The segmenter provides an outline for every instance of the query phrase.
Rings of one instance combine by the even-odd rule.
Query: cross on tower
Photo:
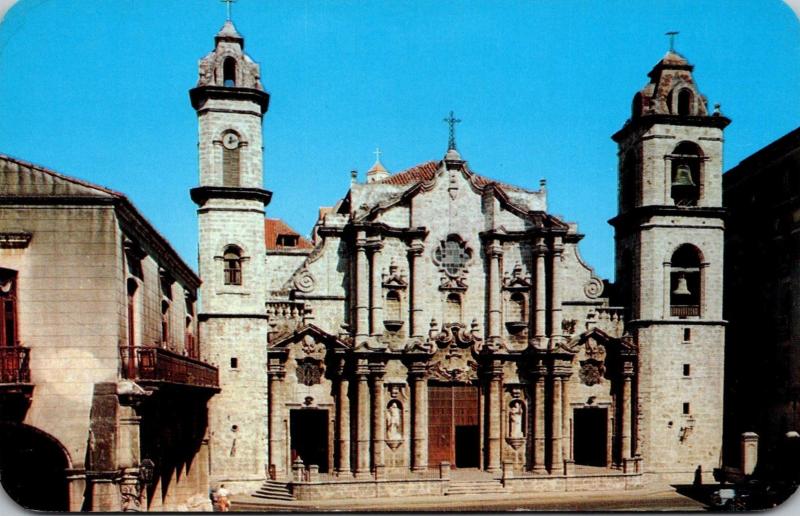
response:
[[[448,150],[456,150],[455,133],[455,124],[460,123],[462,120],[454,118],[454,112],[450,111],[448,118],[442,120],[449,125],[449,133]]]
[[[231,7],[232,3],[234,3],[238,0],[220,0],[221,2],[226,3],[227,19],[229,22],[231,19]]]
[[[666,32],[665,35],[669,36],[670,44],[670,52],[675,52],[674,45],[675,36],[680,33],[677,31],[669,31],[671,32]]]
[[[374,152],[374,153],[376,156],[376,162],[380,161],[380,157],[382,153],[379,147],[376,147],[376,149]]]

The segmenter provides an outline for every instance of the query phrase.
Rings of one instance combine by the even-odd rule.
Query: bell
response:
[[[678,165],[672,185],[674,187],[692,187],[696,186],[692,179],[691,172],[689,165],[683,164]]]
[[[686,277],[682,273],[678,278],[677,282],[677,286],[673,293],[673,294],[678,295],[690,295],[691,293],[688,288]]]

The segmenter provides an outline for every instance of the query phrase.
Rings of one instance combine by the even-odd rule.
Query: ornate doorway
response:
[[[607,467],[607,442],[608,420],[608,408],[575,408],[574,413],[574,459],[576,464],[590,466]]]
[[[328,472],[328,411],[319,409],[295,409],[290,411],[290,437],[292,461],[300,458],[305,466],[318,465],[320,472]]]
[[[480,467],[479,389],[475,385],[429,384],[429,445],[428,458],[430,466],[435,466],[443,462],[449,462],[453,467],[464,468]]]

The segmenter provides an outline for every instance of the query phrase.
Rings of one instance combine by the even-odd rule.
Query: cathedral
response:
[[[636,488],[656,479],[684,483],[709,476],[721,462],[724,346],[722,307],[724,213],[721,202],[723,128],[731,121],[709,106],[693,79],[693,65],[672,49],[654,65],[643,88],[634,94],[630,117],[612,137],[619,147],[619,212],[610,222],[615,229],[616,283],[601,280],[580,256],[578,226],[548,213],[545,181],[533,188],[504,184],[475,171],[457,149],[453,131],[443,156],[392,174],[377,160],[362,183],[354,174],[349,190],[331,206],[321,208],[309,240],[264,212],[273,194],[264,187],[262,125],[270,102],[256,62],[244,53],[244,39],[229,20],[216,35],[214,49],[199,62],[199,81],[189,95],[199,123],[199,185],[190,192],[198,208],[200,297],[199,324],[200,358],[219,367],[219,392],[208,401],[210,480],[232,490],[278,497],[288,484],[294,498],[443,494],[462,488],[519,492]]]

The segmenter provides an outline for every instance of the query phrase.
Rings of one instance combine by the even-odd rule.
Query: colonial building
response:
[[[729,213],[726,237],[726,260],[725,317],[731,322],[727,337],[726,364],[726,464],[738,464],[747,457],[740,457],[740,435],[750,431],[759,437],[758,471],[745,471],[763,476],[774,475],[797,477],[798,446],[789,443],[800,441],[800,355],[797,348],[800,342],[800,251],[800,174],[797,169],[800,158],[800,129],[795,129],[747,158],[724,175],[724,203]]]
[[[124,195],[0,154],[0,475],[5,492],[23,507],[42,510],[79,511],[210,509],[207,493],[208,485],[207,401],[218,389],[217,369],[201,361],[195,313],[199,279]]]
[[[200,79],[190,96],[199,121],[200,185],[191,194],[198,205],[203,356],[220,366],[221,393],[210,402],[211,478],[240,491],[253,491],[267,479],[288,484],[297,498],[452,492],[465,472],[484,481],[483,488],[508,490],[625,489],[642,485],[649,477],[689,482],[698,470],[708,475],[719,464],[721,451],[723,367],[721,157],[725,116],[710,112],[692,77],[693,66],[672,50],[649,72],[649,82],[634,98],[631,118],[613,137],[619,146],[619,215],[611,221],[616,231],[617,285],[607,285],[579,258],[577,226],[548,214],[545,182],[532,189],[500,183],[474,171],[458,151],[453,133],[444,157],[392,174],[378,161],[361,184],[355,177],[348,192],[334,206],[321,209],[310,247],[293,238],[265,242],[264,210],[272,195],[262,187],[262,124],[270,102],[256,65],[244,52],[244,40],[229,20],[215,37],[215,49],[200,61]]]

